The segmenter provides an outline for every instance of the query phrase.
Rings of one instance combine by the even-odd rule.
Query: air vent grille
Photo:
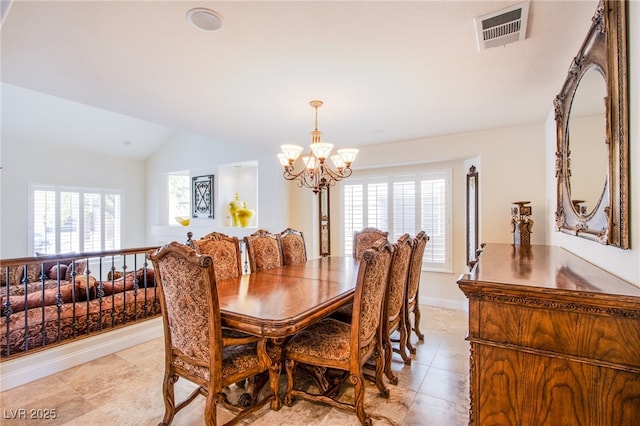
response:
[[[479,51],[492,47],[500,46],[519,41],[525,39],[528,16],[529,0],[502,10],[475,18],[478,47]]]

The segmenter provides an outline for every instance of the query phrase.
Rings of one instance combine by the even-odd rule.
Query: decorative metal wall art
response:
[[[214,175],[208,175],[204,176],[197,176],[192,178],[192,218],[206,218],[213,219],[214,217],[213,205],[214,187],[213,185],[214,181]]]

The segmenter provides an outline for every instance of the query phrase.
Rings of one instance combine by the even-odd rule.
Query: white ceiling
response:
[[[366,145],[544,121],[589,27],[597,1],[531,1],[526,41],[478,52],[473,18],[513,5],[520,1],[208,1],[50,1],[14,0],[1,28],[2,137],[45,139],[59,145],[75,146],[144,159],[177,132],[195,133],[231,144],[242,144],[277,153],[281,143],[309,144],[314,112],[307,102],[320,98],[326,103],[319,111],[319,125],[325,140],[341,147]],[[186,20],[186,12],[193,7],[207,7],[221,14],[224,26],[217,33],[194,29]]]

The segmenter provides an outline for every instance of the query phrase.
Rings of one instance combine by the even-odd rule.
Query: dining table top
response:
[[[342,306],[352,302],[358,275],[359,261],[350,256],[328,256],[309,260],[302,264],[284,266],[218,281],[217,286],[222,322],[225,326],[259,336],[271,338],[283,338],[293,334],[328,315]]]

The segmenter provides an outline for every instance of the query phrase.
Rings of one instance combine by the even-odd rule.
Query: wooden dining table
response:
[[[222,325],[250,334],[270,339],[274,344],[282,344],[286,338],[320,320],[345,305],[352,302],[358,274],[359,262],[352,257],[331,256],[307,260],[304,264],[285,266],[218,281],[217,283]],[[276,410],[280,409],[280,401],[277,397],[272,404],[272,409]],[[277,383],[272,383],[272,389],[277,389]]]
[[[302,264],[285,266],[218,281],[218,294],[223,326],[230,327],[253,335],[275,339],[288,337],[352,301],[357,278],[359,262],[351,257],[332,256],[312,259]]]

